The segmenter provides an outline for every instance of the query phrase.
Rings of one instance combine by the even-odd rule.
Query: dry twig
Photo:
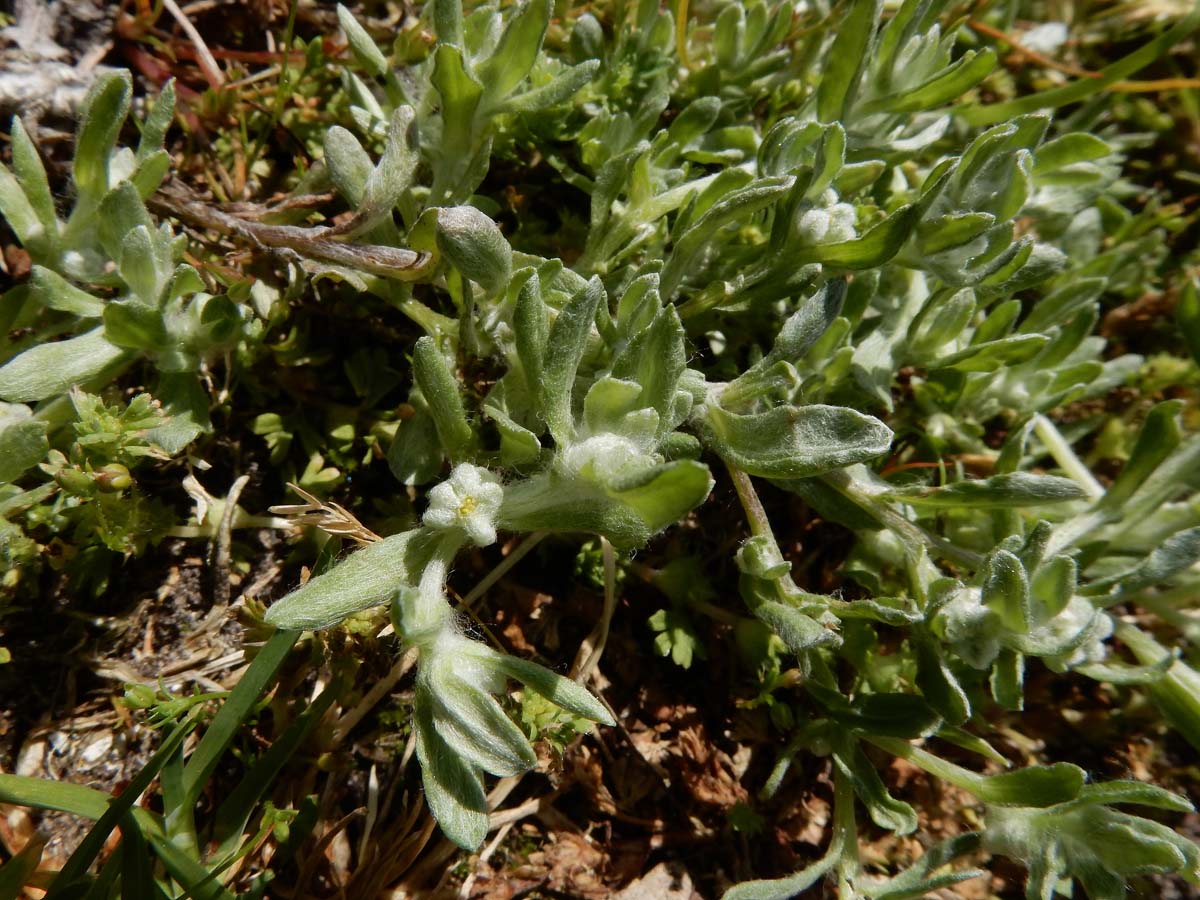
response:
[[[433,262],[432,254],[390,246],[344,243],[333,238],[353,229],[355,219],[335,229],[320,227],[309,228],[289,225],[273,225],[256,222],[232,215],[194,198],[184,196],[176,191],[161,190],[147,200],[147,206],[156,213],[243,239],[255,245],[280,250],[323,263],[405,281],[417,280],[429,273]]]

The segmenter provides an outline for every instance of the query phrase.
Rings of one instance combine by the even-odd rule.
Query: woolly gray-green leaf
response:
[[[872,820],[881,827],[903,835],[916,831],[918,823],[916,813],[912,806],[891,796],[884,785],[877,771],[856,741],[846,738],[839,741],[840,745],[834,753],[834,760],[840,772],[849,779],[856,793],[866,808]]]
[[[52,270],[39,265],[34,265],[30,279],[31,294],[35,300],[47,308],[65,312],[83,318],[99,318],[104,312],[104,301],[78,288]]]
[[[920,206],[910,205],[897,210],[860,237],[840,242],[821,244],[803,252],[806,260],[852,270],[870,269],[880,266],[892,259],[900,250],[911,235],[921,213]]]
[[[435,728],[450,747],[473,764],[497,776],[512,776],[528,770],[536,765],[537,757],[524,734],[507,716],[493,697],[477,685],[469,684],[453,672],[454,660],[437,658],[426,664],[430,669],[421,674],[430,687],[431,711]]]
[[[817,92],[817,116],[822,123],[843,120],[856,97],[863,70],[870,56],[868,50],[883,8],[882,0],[853,0],[839,25],[833,45],[827,56]]]
[[[36,210],[17,179],[7,167],[0,163],[0,213],[22,244],[28,246],[47,239],[46,233]]]
[[[773,478],[803,478],[877,457],[890,448],[893,435],[890,429],[877,419],[848,408],[816,404],[805,406],[779,406],[765,412],[742,415],[731,413],[710,402],[693,418],[704,441],[725,459],[750,474]]]
[[[49,447],[46,424],[34,418],[30,410],[22,404],[0,403],[0,485],[7,484],[15,480],[31,467],[42,461]]]
[[[401,197],[411,186],[419,159],[419,139],[416,133],[416,114],[410,106],[402,105],[395,110],[390,123],[383,153],[378,164],[369,172],[363,185],[361,200],[357,210],[363,221],[359,228],[366,228],[378,222],[388,220],[393,209]]]
[[[611,485],[610,492],[612,497],[635,511],[652,535],[676,522],[706,499],[713,485],[713,479],[706,465],[687,459],[663,464]]]
[[[351,50],[358,64],[371,75],[378,78],[386,74],[389,67],[386,59],[374,41],[346,7],[339,3],[337,7],[337,18]]]
[[[1027,575],[1019,559],[1007,550],[998,549],[989,556],[984,568],[982,591],[982,602],[996,611],[1007,628],[1022,635],[1031,627],[1030,589]]]
[[[556,674],[538,664],[509,655],[497,653],[493,665],[507,675],[560,707],[578,715],[609,726],[615,726],[615,722],[607,708],[584,687],[575,681]]]
[[[168,339],[166,328],[161,314],[157,309],[137,299],[113,300],[106,305],[103,313],[105,338],[118,346],[135,350],[150,351],[162,348]]]
[[[137,158],[140,164],[162,150],[166,135],[175,114],[176,100],[175,78],[171,78],[165,83],[142,124],[142,131],[137,150]]]
[[[438,247],[449,262],[465,276],[481,285],[489,295],[496,295],[506,288],[512,273],[512,249],[494,221],[481,211],[471,206],[460,206],[437,210],[436,231]]]
[[[54,201],[41,157],[19,117],[14,116],[12,122],[11,137],[13,170],[22,190],[46,234],[52,236],[56,235],[58,226]]]
[[[81,199],[96,203],[109,187],[108,163],[130,106],[132,89],[131,73],[122,70],[103,75],[96,80],[83,102],[73,167],[73,177]]]
[[[603,286],[598,278],[593,278],[569,300],[559,313],[549,332],[543,359],[543,368],[539,391],[540,406],[552,435],[559,445],[569,442],[574,433],[572,414],[572,397],[575,377],[586,347],[598,306],[605,294]]]
[[[944,486],[906,486],[891,489],[883,496],[913,505],[943,508],[972,508],[991,509],[1020,508],[1065,502],[1086,498],[1086,494],[1077,483],[1069,479],[1056,476],[1019,472],[992,476],[986,479],[958,481]]]
[[[433,338],[425,336],[417,341],[413,355],[413,369],[416,382],[427,403],[443,447],[452,459],[461,459],[473,439],[473,432],[467,419],[458,382]]]
[[[524,80],[537,61],[543,38],[550,21],[552,6],[550,0],[527,0],[511,16],[493,53],[478,66],[478,74],[489,97],[498,100],[505,98]]]
[[[335,125],[326,132],[324,140],[324,149],[325,159],[333,184],[345,200],[356,210],[361,204],[366,184],[373,171],[370,157],[355,136],[343,127]]]
[[[498,526],[513,531],[578,532],[603,535],[619,548],[634,548],[643,545],[653,534],[640,514],[632,507],[608,496],[601,487],[576,478],[568,478],[552,471],[539,474],[507,486]]]
[[[455,754],[437,732],[433,720],[430,697],[421,689],[416,692],[413,711],[416,750],[421,769],[426,801],[444,834],[463,849],[473,850],[482,844],[488,829],[488,810],[481,777]]]
[[[0,398],[11,401],[24,402],[46,399],[64,393],[74,385],[86,385],[102,376],[114,374],[134,358],[129,352],[106,339],[103,327],[98,327],[84,334],[62,341],[39,344],[23,352],[0,368]]]
[[[434,543],[426,529],[415,529],[369,544],[354,552],[327,572],[313,578],[272,605],[265,616],[266,623],[284,630],[312,630],[330,627],[355,612],[388,603],[401,589],[415,587],[432,552]]]
[[[1065,763],[1057,763],[1047,766],[1031,766],[1011,772],[991,776],[981,779],[977,792],[980,799],[989,804],[1031,807],[1047,807],[1072,800],[1079,796],[1086,779],[1084,771],[1076,765]]]
[[[564,103],[594,79],[601,66],[600,60],[588,60],[567,69],[545,84],[510,98],[504,102],[504,110],[515,113],[529,113],[548,108]]]

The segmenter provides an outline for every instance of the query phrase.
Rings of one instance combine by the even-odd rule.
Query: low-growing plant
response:
[[[19,118],[12,119],[13,169],[0,168],[0,211],[31,258],[30,279],[6,292],[0,322],[16,337],[0,349],[0,395],[5,412],[0,424],[0,494],[3,498],[3,553],[11,567],[4,594],[14,593],[18,580],[39,568],[38,546],[58,546],[55,565],[66,567],[75,590],[100,593],[107,585],[114,554],[133,555],[159,540],[174,523],[173,514],[159,501],[132,488],[127,468],[133,459],[176,456],[210,426],[210,395],[204,384],[210,361],[251,344],[263,331],[258,316],[223,293],[210,293],[196,268],[180,261],[184,244],[167,222],[154,222],[144,204],[168,174],[171,159],[162,145],[176,107],[173,85],[169,83],[143,121],[137,150],[117,145],[131,104],[132,80],[127,72],[100,77],[83,102],[71,174],[73,209],[61,220],[45,166]],[[77,388],[103,392],[143,361],[157,372],[152,394],[140,394],[121,412]],[[35,466],[51,478],[33,486]]]
[[[1093,900],[1121,897],[1136,876],[1167,873],[1200,885],[1200,849],[1165,824],[1114,806],[1190,811],[1186,798],[1141,781],[1093,781],[1070,759],[1015,767],[985,739],[987,717],[1043,702],[1026,691],[1027,672],[1144,691],[1172,727],[1200,749],[1200,677],[1173,645],[1200,582],[1200,451],[1194,395],[1168,399],[1152,384],[1195,384],[1196,285],[1177,273],[1181,330],[1166,364],[1118,348],[1097,331],[1106,304],[1160,278],[1166,216],[1124,208],[1131,138],[1113,125],[1100,92],[1156,59],[1200,24],[1198,7],[1095,77],[988,102],[1008,90],[994,50],[944,0],[854,0],[817,16],[789,2],[661,7],[652,0],[565,10],[540,0],[510,7],[432,0],[417,25],[435,36],[424,52],[409,31],[386,53],[344,6],[337,13],[352,59],[340,73],[355,129],[334,125],[297,195],[331,189],[345,206],[335,225],[262,224],[164,189],[151,209],[249,243],[280,249],[315,280],[341,282],[414,324],[409,398],[379,453],[400,485],[422,489],[420,520],[380,538],[351,522],[360,547],[270,606],[264,624],[278,628],[184,766],[181,741],[210,697],[172,700],[144,687],[129,702],[178,722],[145,778],[161,772],[169,811],[161,820],[91,797],[38,799],[35,783],[0,775],[4,800],[67,808],[102,819],[54,890],[74,885],[118,820],[125,840],[148,841],[178,883],[228,864],[269,781],[323,711],[317,701],[247,775],[234,812],[218,812],[207,852],[190,810],[223,749],[302,631],[328,629],[367,609],[386,608],[401,651],[416,651],[410,722],[426,800],[446,837],[471,851],[490,831],[485,775],[515,776],[536,766],[539,733],[560,749],[591,722],[615,725],[614,711],[587,688],[604,639],[566,676],[470,637],[448,589],[456,559],[501,537],[588,536],[576,568],[605,592],[602,635],[614,611],[618,562],[704,508],[715,484],[732,485],[749,532],[728,559],[743,605],[734,609],[710,583],[713,561],[691,555],[623,568],[659,587],[670,606],[646,615],[655,650],[687,669],[719,653],[739,653],[754,687],[744,707],[767,707],[778,761],[739,822],[767,814],[799,757],[827,760],[834,793],[830,843],[821,859],[794,875],[730,886],[725,900],[791,898],[828,876],[844,898],[917,898],[983,873],[955,861],[1005,855],[1029,868],[1026,896],[1046,900],[1073,878]],[[0,172],[0,208],[37,265],[8,322],[44,329],[11,349],[0,376],[8,482],[17,483],[37,465],[99,516],[135,456],[179,453],[209,424],[199,379],[206,359],[256,343],[262,326],[236,290],[211,295],[146,206],[166,173],[170,95],[153,106],[138,153],[113,149],[130,100],[127,78],[101,79],[83,113],[74,166],[75,212],[60,224],[33,143],[14,125],[14,172]],[[859,817],[901,836],[919,830],[918,810],[888,790],[880,761],[898,759],[956,788],[977,804],[979,829],[936,843],[913,866],[881,875],[860,856]],[[817,590],[792,563],[790,524],[769,513],[764,493],[790,496],[851,536],[836,589]],[[160,414],[144,394],[123,410],[74,391],[76,445],[50,450],[56,406],[76,382],[96,387],[143,357],[159,369]],[[534,153],[547,178],[536,215],[503,208],[491,172],[527,164]],[[1123,464],[1102,479],[1085,456],[1102,441]],[[710,618],[730,627],[728,644],[705,643],[696,623]],[[286,453],[284,421],[272,411],[255,422]],[[14,496],[0,504],[4,518],[36,508]],[[997,3],[985,15],[1007,23],[1020,4]],[[515,718],[503,700],[514,682],[524,694]],[[1128,402],[1118,418],[1103,408],[1120,391]],[[964,751],[980,757],[981,772],[952,761]],[[14,527],[10,554],[30,554]]]
[[[142,125],[137,151],[116,144],[130,107],[132,86],[128,72],[101,77],[84,101],[72,170],[74,208],[65,222],[60,221],[41,158],[17,117],[13,121],[14,171],[0,171],[0,209],[31,257],[33,269],[28,283],[7,294],[6,327],[33,327],[30,337],[6,349],[7,362],[0,366],[0,398],[13,403],[44,402],[36,417],[51,426],[72,385],[103,387],[141,358],[151,359],[160,376],[154,392],[170,416],[155,439],[168,453],[177,453],[209,426],[209,401],[199,378],[206,362],[256,333],[253,313],[222,294],[210,294],[195,267],[177,262],[184,248],[168,223],[154,223],[144,204],[169,172],[170,158],[161,145],[174,113],[175,95],[169,83]],[[49,340],[64,333],[75,335],[64,340]]]

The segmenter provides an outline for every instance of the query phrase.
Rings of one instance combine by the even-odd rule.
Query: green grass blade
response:
[[[336,679],[318,697],[284,732],[255,764],[217,809],[212,839],[219,845],[212,858],[221,859],[235,851],[248,821],[264,795],[287,762],[299,748],[324,715],[343,687]]]
[[[128,817],[122,821],[122,842],[120,850],[121,867],[120,872],[120,900],[166,900],[164,893],[154,879],[153,874],[151,850],[144,836],[139,829],[127,827]]]
[[[195,900],[235,900],[235,896],[222,887],[216,880],[216,873],[208,871],[203,865],[193,859],[173,844],[165,836],[152,834],[148,836],[153,849],[163,863],[171,877],[185,889],[179,900],[187,896]]]
[[[84,786],[16,775],[0,774],[0,803],[13,804],[32,808],[61,811],[95,820],[101,818],[109,807],[112,796],[102,791]],[[133,814],[138,826],[147,834],[163,834],[163,827],[159,817],[147,810],[134,807]]]
[[[116,887],[121,877],[124,866],[123,853],[114,853],[105,862],[95,878],[86,877],[63,889],[62,894],[66,900],[107,900],[116,896],[126,900],[125,895],[117,893]],[[57,878],[50,892],[56,893],[58,882]],[[136,825],[130,818],[129,823],[132,830],[136,831]]]
[[[1197,2],[1190,13],[1176,22],[1174,26],[1131,53],[1101,70],[1099,78],[1083,77],[1061,87],[1043,91],[1001,103],[988,105],[972,104],[958,107],[953,110],[969,124],[977,126],[988,125],[1007,120],[1019,115],[1045,109],[1054,109],[1083,100],[1134,74],[1163,56],[1172,47],[1200,28],[1200,2]]]
[[[0,802],[40,809],[61,811],[93,819],[99,819],[107,809],[111,796],[101,791],[80,785],[56,782],[24,776],[0,774]]]
[[[16,900],[21,896],[25,885],[37,869],[45,843],[44,839],[35,837],[18,853],[0,866],[0,900]]]
[[[92,863],[103,847],[110,834],[125,817],[137,799],[150,785],[171,756],[175,753],[196,723],[194,714],[178,723],[148,762],[121,793],[109,801],[105,810],[62,868],[47,895],[47,900],[60,900],[75,882],[83,878]]]
[[[277,671],[300,635],[299,631],[279,631],[271,637],[261,649],[212,721],[184,769],[181,801],[187,806],[193,806],[225,751],[255,707],[260,697],[273,682]]]
[[[160,787],[163,799],[165,832],[175,845],[186,852],[194,859],[200,859],[199,840],[196,831],[193,803],[185,802],[185,794],[183,786],[183,776],[185,765],[183,749],[181,746],[164,765],[160,774]]]

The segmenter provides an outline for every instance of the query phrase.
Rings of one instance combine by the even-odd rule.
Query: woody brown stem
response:
[[[256,245],[289,251],[310,259],[404,281],[415,281],[427,275],[432,267],[432,254],[391,246],[345,243],[332,238],[347,229],[310,228],[288,225],[271,225],[244,219],[195,199],[184,197],[176,193],[161,190],[147,200],[147,206],[157,214],[170,216],[188,223],[240,238]]]

